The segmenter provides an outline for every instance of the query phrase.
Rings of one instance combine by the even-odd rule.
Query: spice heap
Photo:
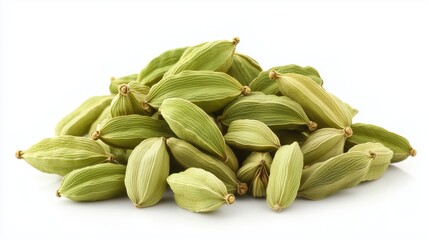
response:
[[[240,39],[235,38],[231,41],[221,40],[166,51],[155,58],[137,74],[111,79],[109,95],[91,97],[62,119],[55,128],[56,137],[44,139],[25,150],[16,152],[16,156],[42,172],[64,176],[57,192],[58,197],[63,196],[75,201],[99,201],[127,195],[137,208],[150,207],[161,200],[168,186],[173,192],[176,205],[193,212],[205,212],[217,210],[223,205],[234,203],[237,195],[248,195],[265,199],[269,207],[276,211],[287,208],[297,197],[315,200],[322,199],[343,189],[353,187],[362,182],[380,178],[391,163],[395,163],[417,154],[407,139],[381,127],[365,123],[356,123],[351,121],[358,111],[323,88],[323,81],[317,70],[308,66],[289,65],[274,67],[264,71],[255,60],[248,56],[235,51]]]

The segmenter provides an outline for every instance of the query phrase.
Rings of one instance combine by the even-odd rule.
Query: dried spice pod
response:
[[[398,134],[385,129],[379,126],[374,125],[370,124],[360,123],[355,123],[352,125],[353,131],[353,136],[347,139],[346,144],[346,150],[357,144],[369,142],[377,142],[382,144],[393,151],[393,156],[391,160],[391,163],[399,162],[404,160],[410,156],[414,157],[418,152],[411,146],[409,141],[404,137]]]
[[[245,160],[242,164],[240,168],[237,172],[237,178],[241,181],[245,183],[250,187],[251,193],[253,197],[266,197],[266,190],[268,183],[269,174],[272,161],[272,158],[269,152],[252,152]]]
[[[226,73],[238,80],[241,84],[248,87],[252,80],[256,78],[262,70],[262,69],[258,62],[249,56],[244,54],[235,52],[233,57],[233,61],[231,66]]]
[[[250,89],[241,85],[236,79],[222,72],[206,71],[193,71],[187,70],[175,75],[170,76],[163,79],[151,88],[144,100],[144,105],[158,109],[164,100],[170,98],[180,98],[185,99],[195,104],[206,112],[209,113],[214,112],[219,110],[242,94],[247,95],[250,91]]]
[[[66,175],[65,175],[61,182],[60,186],[57,192],[57,197],[66,197],[74,201],[81,201],[85,202],[106,200],[127,194],[124,182],[126,167],[125,165],[109,163],[105,163],[74,170]]]
[[[68,135],[64,135],[55,137],[43,139],[26,150],[22,151],[18,150],[15,155],[19,159],[24,159],[29,164],[40,171],[47,173],[57,174],[63,176],[74,170],[93,165],[114,160],[114,156],[110,152],[108,147],[98,142],[85,137],[79,137]]]
[[[246,96],[242,96],[237,99],[226,106],[222,114],[218,119],[224,124],[228,126],[235,120],[244,119],[254,119],[262,122],[272,129],[277,130],[287,129],[288,130],[299,128],[301,126],[305,126],[312,131],[317,128],[317,124],[309,119],[303,109],[298,103],[287,97],[271,95],[267,95],[257,92],[253,92]]]
[[[131,81],[130,83],[126,84],[119,85],[118,89],[118,93],[113,99],[111,104],[110,111],[112,117],[135,114],[148,115],[152,115],[154,111],[152,108],[144,107],[142,103],[143,103],[145,97],[149,91],[149,87],[146,86],[136,81]]]
[[[87,134],[90,128],[93,123],[111,102],[114,97],[110,95],[106,96],[94,96],[89,98],[85,101],[78,107],[74,110],[68,114],[58,122],[55,128],[55,133],[57,136],[62,135],[85,136],[83,135]]]
[[[110,146],[118,148],[133,149],[145,139],[155,137],[171,137],[175,135],[169,127],[166,121],[154,119],[152,117],[133,114],[134,115],[128,115],[116,117],[110,119],[100,125],[99,129],[91,133],[91,137],[94,141],[99,139]]]
[[[117,78],[113,77],[110,80],[110,85],[109,87],[110,93],[116,95],[119,91],[118,87],[121,85],[130,83],[132,81],[136,81],[138,76],[138,74],[132,74],[130,75],[129,75]]]
[[[202,169],[196,168],[189,168],[182,172],[173,174],[168,177],[167,181],[171,188],[174,194],[174,199],[178,206],[192,212],[210,212],[218,209],[225,204],[229,205],[235,203],[235,198],[233,194],[228,193],[224,183],[211,173]]]

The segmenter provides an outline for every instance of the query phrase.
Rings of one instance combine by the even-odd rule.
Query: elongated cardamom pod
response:
[[[130,83],[132,81],[136,81],[138,76],[137,74],[132,74],[130,75],[125,76],[118,78],[113,77],[109,80],[111,81],[110,84],[109,89],[111,94],[115,94],[116,95],[119,91],[118,87],[120,86],[118,85],[126,84]]]
[[[250,84],[253,79],[255,79],[262,70],[261,66],[258,63],[258,62],[249,56],[239,53],[235,52],[235,53],[233,57],[233,61],[231,66],[226,73],[238,80],[242,85],[247,86]]]
[[[231,65],[233,60],[233,56],[235,51],[236,46],[239,42],[239,38],[235,38],[231,41],[221,40],[209,42],[190,47],[186,50],[178,61],[164,74],[164,78],[173,75],[177,74],[185,70],[209,70],[223,72],[227,72]]]
[[[127,84],[123,84],[118,87],[119,91],[112,101],[110,109],[111,116],[114,117],[133,114],[150,115],[153,113],[153,109],[143,106],[143,102],[146,95],[149,91],[149,87],[145,86],[140,83],[135,81],[131,81],[131,82]]]
[[[158,138],[150,138],[143,141],[133,150],[129,158],[125,176],[125,183],[127,194],[134,204],[135,206],[139,208],[151,206],[157,203],[162,197],[166,189],[167,184],[166,180],[169,174],[169,163],[170,161],[165,142],[165,138],[162,137]]]
[[[83,136],[87,134],[92,124],[99,116],[107,106],[111,103],[113,96],[94,96],[89,98],[78,107],[67,115],[57,123],[55,130],[55,135],[64,135]]]
[[[208,113],[214,112],[219,110],[242,94],[245,95],[249,93],[250,89],[241,85],[236,79],[222,72],[206,71],[191,71],[187,70],[175,75],[170,76],[163,79],[151,88],[144,101],[145,104],[157,109],[161,106],[163,100],[170,98],[180,98],[185,99],[195,104]]]
[[[124,195],[126,194],[126,190],[124,182],[126,166],[119,164],[105,163],[74,170],[66,175],[65,175],[61,182],[60,186],[56,193],[58,197],[64,196],[74,201],[98,201],[105,200]]]
[[[15,155],[19,159],[23,159],[32,166],[40,171],[47,173],[51,173],[61,175],[65,175],[73,170],[114,160],[114,158],[110,153],[108,147],[104,145],[85,137],[79,137],[68,135],[64,135],[55,137],[43,139],[26,150],[22,151],[18,150]]]
[[[225,187],[224,183],[211,173],[202,169],[196,168],[189,168],[183,172],[173,174],[168,177],[167,181],[171,188],[174,194],[174,199],[178,206],[192,212],[210,212],[218,209],[225,204],[229,205],[234,203],[235,199],[234,195],[227,192],[227,188]]]
[[[393,151],[393,156],[391,160],[391,163],[399,162],[404,160],[410,156],[414,157],[418,152],[411,146],[409,141],[404,137],[396,133],[390,131],[378,126],[370,124],[360,123],[352,123],[353,132],[353,136],[347,139],[346,144],[346,149],[349,149],[353,146],[357,144],[369,142],[377,142],[382,144]]]
[[[284,145],[277,150],[270,168],[270,174],[266,191],[267,197],[266,197],[268,205],[274,210],[278,212],[288,207],[295,199],[300,185],[300,181],[303,167],[303,155],[299,147],[298,143],[295,142],[290,145]]]

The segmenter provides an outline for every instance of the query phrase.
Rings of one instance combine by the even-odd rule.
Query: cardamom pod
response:
[[[319,129],[314,132],[310,134],[306,141],[302,145],[302,151],[304,155],[304,159],[305,165],[311,165],[317,162],[321,162],[338,155],[344,152],[344,147],[346,138],[350,137],[353,133],[352,129],[349,126],[344,129],[326,128]]]
[[[267,95],[257,92],[253,92],[246,96],[241,96],[236,100],[227,105],[219,119],[222,123],[228,126],[235,120],[244,119],[254,119],[262,122],[272,129],[274,130],[289,129],[295,129],[301,126],[308,126],[308,129],[313,130],[317,129],[317,124],[309,119],[300,105],[296,102],[287,97],[271,95]]]
[[[301,146],[307,139],[309,135],[310,134],[304,131],[294,130],[278,130],[280,131],[276,131],[275,133],[279,139],[281,145],[289,145],[296,141]]]
[[[125,183],[127,194],[134,204],[135,206],[139,208],[151,206],[157,203],[162,198],[167,186],[166,180],[169,174],[169,163],[170,161],[165,142],[165,138],[161,137],[156,138],[150,138],[143,141],[133,150],[128,160],[125,176]]]
[[[92,132],[99,129],[101,125],[102,124],[106,122],[110,119],[112,118],[110,112],[110,105],[109,105],[102,111],[96,120],[92,123],[90,129],[89,127],[88,135],[90,136]]]
[[[367,143],[358,144],[350,148],[348,152],[353,152],[358,151],[363,152],[372,158],[369,167],[368,171],[363,181],[374,180],[380,178],[385,172],[389,166],[394,152],[380,143],[369,142]]]
[[[183,140],[175,138],[167,138],[167,145],[171,153],[174,158],[179,164],[185,168],[189,168],[194,167],[203,169],[212,173],[225,183],[226,186],[229,193],[234,193],[236,192],[241,195],[245,194],[247,191],[247,185],[239,181],[234,171],[224,163],[220,161],[216,158],[199,150],[191,144]]]
[[[237,178],[241,181],[249,185],[250,187],[251,193],[253,197],[266,197],[266,189],[268,184],[268,180],[270,172],[271,162],[272,164],[272,158],[269,152],[252,152],[245,160],[240,168],[237,172]]]
[[[226,144],[225,147],[225,152],[227,156],[226,160],[224,160],[224,162],[227,166],[233,170],[233,172],[237,172],[237,171],[239,167],[239,163],[237,158],[233,150]]]
[[[288,207],[295,199],[300,185],[300,181],[303,167],[303,155],[297,142],[295,142],[290,145],[285,145],[279,148],[275,154],[270,170],[270,174],[266,191],[266,199],[269,206],[275,211],[279,212]]]
[[[382,144],[393,151],[393,156],[391,160],[391,163],[399,162],[404,160],[410,156],[414,157],[418,152],[411,146],[409,141],[404,137],[396,133],[390,131],[378,126],[370,124],[360,123],[352,123],[353,132],[353,136],[352,136],[346,140],[346,149],[349,149],[353,146],[357,144],[369,142],[378,142]]]
[[[262,122],[257,120],[247,119],[242,119],[240,120],[236,120],[231,123],[228,129],[228,133],[224,135],[225,140],[227,144],[234,146],[234,147],[251,151],[270,151],[277,150],[280,146],[280,142],[278,138],[272,131],[269,127]]]
[[[137,81],[149,87],[153,86],[155,84],[162,79],[164,75],[181,57],[185,51],[189,47],[178,48],[169,50],[162,53],[158,56],[151,60],[138,74]]]
[[[235,38],[231,41],[221,40],[209,42],[187,48],[179,60],[164,74],[164,78],[173,75],[177,74],[185,70],[209,70],[223,72],[227,72],[231,65],[233,60],[233,56],[235,51],[236,46],[239,42],[239,38]]]
[[[74,201],[98,201],[105,200],[127,194],[124,182],[126,166],[119,164],[105,163],[74,170],[66,175],[65,175],[61,182],[60,186],[56,193],[58,197],[64,196]]]
[[[61,175],[65,175],[73,170],[114,160],[114,156],[111,155],[108,147],[88,138],[68,135],[55,136],[57,137],[43,139],[24,151],[18,150],[15,155],[19,159],[23,159],[32,166],[42,172]]]
[[[225,204],[229,205],[234,203],[235,199],[233,194],[228,193],[225,184],[211,173],[202,169],[196,168],[189,168],[182,172],[173,174],[168,177],[167,181],[173,192],[175,201],[178,206],[192,212],[206,212],[215,211]]]
[[[262,70],[262,69],[258,62],[249,56],[239,53],[235,52],[234,56],[233,54],[233,59],[231,67],[228,69],[227,74],[228,74],[239,81],[242,85],[247,86],[250,84],[253,79],[255,79]]]
[[[221,109],[226,105],[237,98],[240,94],[247,95],[250,91],[249,87],[244,87],[235,79],[225,73],[210,71],[193,71],[187,70],[175,75],[173,75],[165,78],[153,86],[151,88],[144,101],[144,105],[149,105],[157,110],[160,107],[163,101],[168,98],[180,98],[185,99],[197,105],[205,111],[209,113],[217,111]]]
[[[119,91],[117,95],[113,99],[111,105],[110,112],[112,117],[135,114],[147,115],[151,115],[153,113],[153,109],[143,106],[144,97],[146,96],[149,91],[149,87],[146,86],[136,81],[132,81],[127,84],[123,84],[118,87]]]
[[[132,81],[136,81],[138,76],[138,74],[132,74],[130,75],[125,76],[118,78],[112,77],[110,80],[110,85],[109,87],[110,93],[116,95],[119,91],[118,87],[120,86],[118,85],[126,84],[130,83]]]
[[[91,137],[94,141],[99,139],[110,146],[120,148],[129,149],[133,149],[145,139],[155,137],[170,137],[175,136],[169,127],[166,121],[153,119],[149,116],[145,116],[133,114],[131,115],[120,116],[112,118],[100,125],[99,129],[91,133]]]
[[[295,73],[304,75],[310,78],[319,85],[321,86],[323,85],[323,81],[315,68],[309,66],[303,67],[293,64],[282,66],[273,67],[268,70],[260,72],[258,76],[252,80],[252,81],[248,86],[254,91],[258,91],[268,95],[276,95],[280,92],[278,86],[278,84],[274,81],[270,80],[269,74],[273,69],[277,72],[282,74],[287,73]]]
[[[342,129],[346,127],[350,127],[352,118],[350,111],[344,111],[343,106],[333,99],[328,92],[310,78],[301,74],[291,73],[281,74],[271,70],[270,74],[270,78],[277,81],[279,89],[283,96],[287,96],[299,103],[307,114],[309,118],[317,122],[320,128],[325,127],[339,128]]]
[[[94,96],[89,98],[85,101],[78,107],[74,110],[68,114],[58,122],[55,129],[55,133],[57,136],[64,135],[83,136],[88,133],[89,129],[94,121],[96,120],[103,111],[111,102],[113,97],[109,95],[110,96]]]
[[[167,122],[174,133],[180,138],[187,141],[204,150],[226,161],[227,157],[225,147],[225,141],[222,134],[217,126],[214,124],[209,115],[196,105],[186,100],[178,98],[169,98],[164,100],[159,110],[164,118]]]
[[[309,167],[304,169],[302,173],[301,184],[298,195],[307,199],[316,200],[322,199],[337,192],[338,191],[356,186],[362,181],[363,181],[368,171],[369,166],[372,159],[368,154],[358,151],[354,152],[349,152],[338,155],[323,162],[316,163]]]

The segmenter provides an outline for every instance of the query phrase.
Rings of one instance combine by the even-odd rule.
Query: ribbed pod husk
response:
[[[245,183],[249,186],[252,196],[257,197],[266,197],[266,188],[268,184],[268,180],[272,161],[272,158],[269,152],[252,152],[245,160],[242,164],[240,168],[237,172],[237,176],[239,180]]]
[[[262,69],[258,62],[249,56],[244,54],[235,52],[234,56],[233,57],[233,61],[231,67],[228,69],[227,74],[233,77],[238,80],[241,84],[248,87],[252,80],[256,78],[262,70]]]
[[[92,201],[97,201],[106,200],[127,194],[124,182],[126,167],[125,165],[109,163],[104,163],[75,170],[65,175],[61,182],[60,186],[56,193],[58,197],[64,196],[74,201],[81,201],[85,202]]]

